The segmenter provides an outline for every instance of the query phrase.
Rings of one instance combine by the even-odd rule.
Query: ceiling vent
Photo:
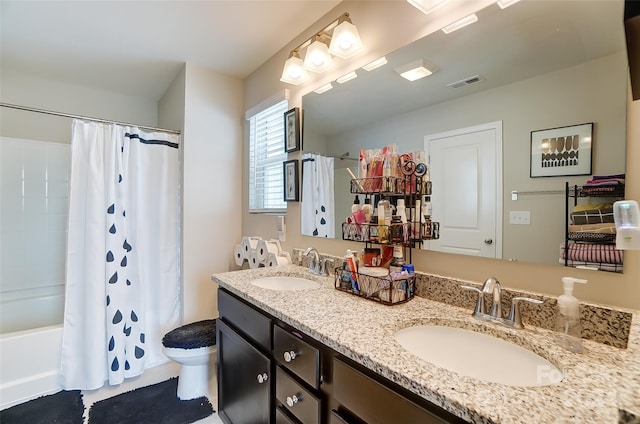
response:
[[[484,79],[481,76],[477,75],[470,77],[446,85],[449,87],[454,88],[458,88],[472,84],[480,81]]]

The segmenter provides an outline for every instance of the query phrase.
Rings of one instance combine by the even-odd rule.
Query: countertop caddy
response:
[[[401,305],[389,306],[367,301],[334,289],[333,278],[310,275],[305,267],[288,265],[282,267],[245,270],[214,274],[211,279],[224,288],[278,319],[294,327],[334,350],[423,398],[472,423],[598,423],[637,422],[640,411],[640,314],[634,310],[627,349],[621,349],[588,340],[584,341],[585,351],[581,355],[568,352],[556,345],[551,331],[529,325],[523,331],[474,320],[469,310],[418,297]],[[394,333],[403,328],[421,324],[453,326],[491,334],[533,351],[563,371],[564,377],[560,384],[538,387],[516,387],[482,381],[457,374],[427,362],[403,349],[394,338]],[[274,291],[249,284],[254,279],[269,276],[288,276],[306,278],[320,283],[320,288],[301,291]]]

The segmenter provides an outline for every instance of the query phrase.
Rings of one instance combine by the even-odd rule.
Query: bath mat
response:
[[[206,397],[197,398],[192,400],[182,401],[176,396],[178,378],[174,377],[163,382],[147,386],[94,403],[89,410],[89,424],[188,424],[204,418],[210,415],[214,412],[212,405]]]
[[[0,423],[15,424],[83,424],[83,420],[84,406],[81,392],[77,390],[75,391],[62,391],[55,394],[44,396],[0,411]]]

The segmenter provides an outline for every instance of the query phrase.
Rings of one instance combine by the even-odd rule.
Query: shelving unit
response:
[[[609,202],[624,198],[624,185],[598,187],[571,185],[567,182],[565,186],[565,237],[564,244],[561,249],[561,258],[565,266],[593,268],[605,271],[616,272],[622,272],[623,266],[623,252],[615,248],[615,225],[612,219],[612,210],[601,210],[596,214],[586,210],[584,214],[574,213],[574,207],[579,204],[579,199],[597,198]],[[572,231],[576,226],[580,226],[580,231]],[[574,222],[579,219],[579,223]]]

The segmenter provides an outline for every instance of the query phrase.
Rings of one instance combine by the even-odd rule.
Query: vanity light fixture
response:
[[[457,21],[442,28],[442,31],[446,34],[448,34],[467,26],[478,21],[478,16],[474,13],[467,16]]]
[[[520,1],[521,0],[499,0],[495,3],[502,9],[504,9]]]
[[[437,69],[432,65],[428,65],[424,60],[420,59],[395,69],[395,71],[402,77],[410,81],[415,81],[422,78],[426,77],[434,73]]]
[[[332,89],[333,87],[331,83],[327,83],[318,88],[313,91],[318,94],[322,94]]]
[[[334,28],[329,48],[329,52],[334,55],[343,59],[346,59],[352,56],[362,49],[363,45],[358,33],[358,31],[351,21],[348,14],[343,14],[338,20],[338,25]]]
[[[304,82],[308,79],[308,74],[306,70],[303,65],[303,60],[301,59],[297,49],[291,52],[289,59],[286,61],[280,81],[294,85],[298,85]]]
[[[380,67],[388,63],[388,62],[385,56],[382,57],[362,67],[367,71],[371,71]]]
[[[317,34],[315,37],[313,42],[308,46],[304,61],[304,66],[307,70],[318,73],[323,72],[333,66],[333,59],[332,59],[327,45],[323,40],[321,34]]]
[[[449,0],[407,0],[409,3],[421,11],[425,14],[429,14],[447,2]]]
[[[342,84],[353,79],[357,78],[358,75],[357,75],[355,71],[353,71],[341,77],[337,78],[336,82],[337,82],[340,84]]]
[[[284,67],[280,81],[298,86],[308,78],[306,71],[321,73],[333,66],[332,55],[345,59],[350,57],[362,49],[363,45],[358,33],[357,29],[351,20],[346,12],[313,36],[294,48]],[[304,49],[304,59],[301,59],[301,54]],[[299,72],[302,66],[305,73]]]

